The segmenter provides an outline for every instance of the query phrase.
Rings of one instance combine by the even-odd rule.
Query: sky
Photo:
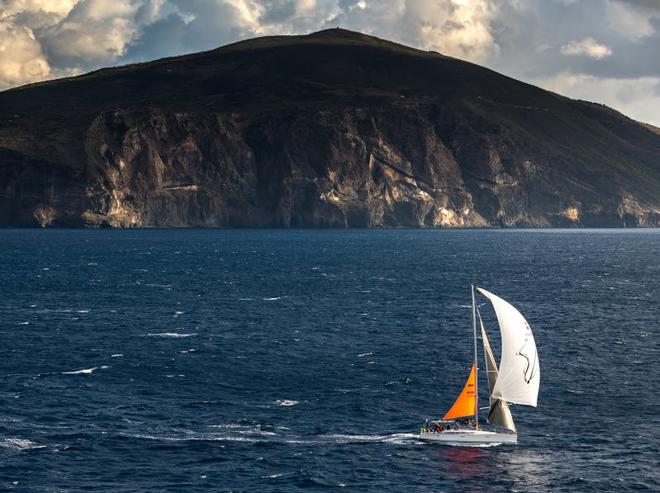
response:
[[[633,118],[660,126],[660,0],[0,0],[0,90],[32,82],[78,74],[106,66],[113,66],[205,50],[250,37],[278,34],[302,34],[339,26],[474,62],[510,76],[568,96],[606,104]]]

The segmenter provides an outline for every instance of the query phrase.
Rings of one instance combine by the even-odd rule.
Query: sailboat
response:
[[[468,378],[459,396],[441,420],[427,421],[420,431],[419,440],[458,445],[480,445],[513,444],[517,443],[517,431],[508,404],[526,405],[536,407],[540,381],[540,369],[534,337],[528,323],[518,310],[506,301],[481,287],[476,290],[490,301],[496,314],[502,339],[502,347],[500,364],[498,368],[475,298],[475,288],[471,286],[474,358]],[[477,342],[477,318],[479,322],[484,351],[486,372],[489,385],[489,403],[486,427],[479,424]]]

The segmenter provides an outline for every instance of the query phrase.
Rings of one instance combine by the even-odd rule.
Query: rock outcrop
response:
[[[222,227],[479,227],[660,226],[660,134],[603,106],[573,100],[515,81],[480,67],[434,53],[423,52],[348,31],[333,30],[300,37],[259,38],[209,52],[96,72],[88,75],[24,87],[0,93],[0,226]]]

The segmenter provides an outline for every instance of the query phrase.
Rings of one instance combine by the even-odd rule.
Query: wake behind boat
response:
[[[504,300],[482,288],[476,289],[492,303],[496,314],[502,339],[502,351],[499,369],[496,363],[482,319],[475,301],[475,291],[472,285],[472,306],[474,357],[471,370],[463,389],[450,409],[445,414],[441,420],[427,421],[422,428],[419,435],[419,440],[448,444],[477,446],[507,443],[512,444],[517,443],[517,431],[509,407],[509,403],[536,407],[540,380],[540,371],[536,346],[532,332],[527,322],[517,309]],[[479,422],[478,390],[477,339],[477,318],[479,319],[490,395],[487,422],[490,426],[482,427]]]

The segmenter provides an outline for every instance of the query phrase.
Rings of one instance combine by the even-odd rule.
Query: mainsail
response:
[[[487,420],[489,423],[506,428],[516,433],[516,430],[510,410],[507,403],[501,399],[492,397],[492,393],[498,376],[498,369],[483,322],[479,313],[478,313],[486,363],[486,370],[488,378],[489,388],[491,394],[490,401],[490,408]]]
[[[498,376],[491,393],[492,397],[502,399],[507,402],[536,407],[539,389],[540,373],[537,350],[532,332],[527,322],[517,309],[501,298],[481,288],[476,289],[490,300],[495,310],[500,328],[502,341],[502,350]]]
[[[475,391],[476,377],[477,367],[474,361],[471,371],[462,391],[452,406],[443,418],[445,420],[458,418],[475,415],[476,409],[476,396]]]

